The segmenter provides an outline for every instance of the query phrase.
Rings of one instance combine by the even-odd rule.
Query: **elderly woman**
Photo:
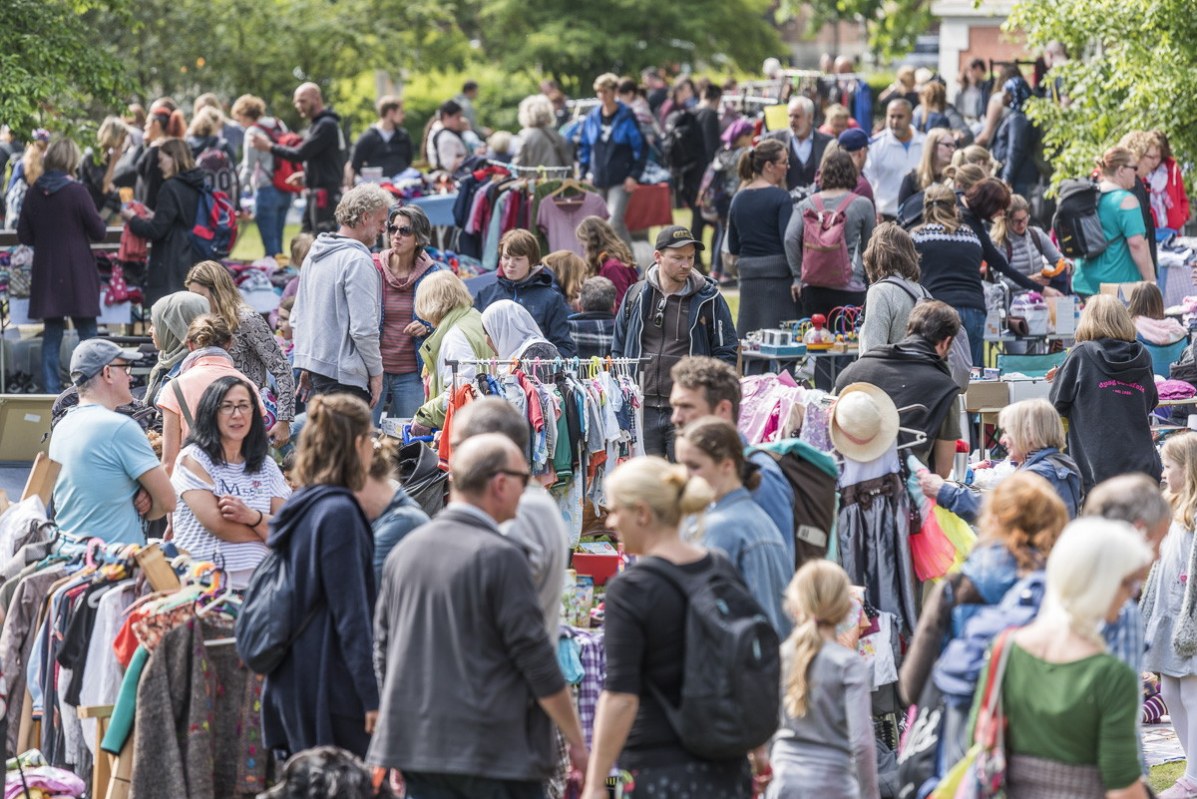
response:
[[[1042,398],[1013,403],[999,413],[998,426],[1002,431],[1001,443],[1017,468],[1038,474],[1046,479],[1063,500],[1070,519],[1078,515],[1081,499],[1081,482],[1079,470],[1074,460],[1062,452],[1065,442],[1065,434],[1059,415],[1051,404]],[[920,484],[925,494],[970,523],[976,519],[981,505],[981,494],[959,484],[947,482],[937,475],[930,472],[920,475]]]
[[[444,268],[432,260],[423,249],[431,243],[432,227],[423,210],[416,206],[406,206],[390,211],[387,232],[389,246],[374,257],[382,278],[382,310],[383,316],[380,345],[384,372],[382,399],[373,411],[376,426],[384,409],[390,418],[411,418],[423,403],[424,393],[418,349],[433,328],[415,312],[415,297],[422,280]]]
[[[17,226],[18,241],[33,248],[29,313],[32,318],[43,319],[42,376],[43,393],[57,394],[61,391],[60,350],[66,317],[71,317],[81,341],[97,334],[96,319],[99,315],[100,281],[90,243],[104,239],[106,228],[84,186],[73,179],[82,156],[78,147],[71,139],[59,139],[48,147],[44,161],[44,171],[26,193]]]
[[[521,126],[519,133],[520,147],[512,163],[521,166],[571,167],[573,162],[572,147],[555,129],[555,115],[552,103],[544,94],[537,94],[525,98],[519,103],[518,120]]]
[[[442,270],[429,275],[421,284],[415,295],[415,314],[429,324],[433,331],[418,348],[426,383],[426,401],[413,415],[413,432],[422,432],[421,428],[439,428],[443,425],[454,371],[447,361],[483,359],[495,356],[482,325],[482,314],[473,307],[473,300],[463,282],[449,270]],[[462,381],[472,380],[477,371],[473,365],[462,365],[455,371]]]
[[[1108,246],[1097,257],[1076,259],[1073,281],[1073,291],[1083,296],[1096,295],[1103,283],[1155,282],[1155,272],[1141,202],[1132,194],[1139,183],[1139,160],[1130,149],[1119,146],[1108,149],[1097,161],[1100,194],[1097,211]]]

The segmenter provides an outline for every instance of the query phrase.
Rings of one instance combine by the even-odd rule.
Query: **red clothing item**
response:
[[[133,626],[148,615],[149,605],[143,605],[130,612],[121,627],[112,645],[115,656],[123,669],[127,669],[130,662],[140,642],[134,633]]]
[[[1190,216],[1190,203],[1186,191],[1181,171],[1174,159],[1169,158],[1164,161],[1168,176],[1166,191],[1172,203],[1167,213],[1166,226],[1178,231],[1186,224]],[[1158,225],[1161,220],[1156,220]]]
[[[451,452],[450,444],[451,438],[451,429],[455,412],[475,399],[475,390],[472,383],[467,383],[451,393],[447,407],[443,426],[441,432],[438,447],[438,455],[440,468],[447,471]]]
[[[620,308],[626,291],[639,280],[639,274],[635,267],[627,265],[612,257],[607,257],[603,262],[597,274],[614,282],[616,291],[615,310]]]
[[[403,331],[414,319],[414,291],[416,282],[435,264],[426,253],[421,253],[409,275],[403,280],[396,279],[386,266],[392,252],[388,248],[375,256],[375,264],[381,274],[383,319],[380,344],[384,372],[391,374],[408,374],[417,372],[416,342],[414,338]]]

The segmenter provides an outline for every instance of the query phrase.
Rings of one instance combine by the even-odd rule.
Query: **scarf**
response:
[[[70,183],[73,182],[71,177],[64,172],[59,170],[52,170],[44,173],[35,183],[35,188],[42,191],[45,195],[53,195]]]
[[[522,306],[511,300],[499,300],[490,304],[482,314],[483,327],[494,343],[499,359],[518,358],[532,344],[543,342],[548,343],[531,314]]]
[[[407,277],[401,280],[394,277],[387,266],[393,250],[389,248],[380,252],[378,256],[378,263],[383,279],[389,287],[401,292],[409,291],[420,278],[430,269],[434,266],[434,262],[426,252],[421,252],[416,258],[412,268]]]
[[[1016,111],[1023,111],[1025,102],[1032,96],[1032,89],[1025,79],[1021,77],[1015,77],[1007,80],[1003,85],[1003,90],[1007,96],[1007,106]]]
[[[1168,211],[1173,206],[1173,202],[1167,191],[1168,181],[1168,170],[1162,163],[1148,175],[1145,181],[1150,194],[1150,203],[1157,227],[1167,227]]]
[[[208,300],[199,295],[182,290],[163,297],[154,304],[151,310],[151,317],[159,347],[159,360],[150,372],[145,396],[147,402],[153,404],[157,394],[174,368],[182,363],[188,354],[186,343],[187,330],[193,319],[210,311]]]

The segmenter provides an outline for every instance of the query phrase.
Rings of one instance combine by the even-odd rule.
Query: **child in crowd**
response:
[[[1197,569],[1194,529],[1197,524],[1197,433],[1186,432],[1168,439],[1161,450],[1168,497],[1174,508],[1173,524],[1161,547],[1158,564],[1152,572],[1142,600],[1147,650],[1143,669],[1161,675],[1161,694],[1170,713],[1173,726],[1188,761],[1186,770],[1172,787],[1160,794],[1161,799],[1181,799],[1197,796],[1197,589],[1194,585]]]
[[[1165,316],[1163,298],[1159,289],[1154,283],[1139,282],[1133,289],[1129,300],[1128,309],[1134,323],[1138,339],[1145,344],[1160,346],[1167,346],[1173,344],[1187,336],[1187,330],[1177,319]]]
[[[582,247],[592,275],[599,275],[612,281],[616,288],[616,309],[618,309],[628,288],[640,279],[632,251],[609,223],[598,216],[588,216],[583,219],[576,230],[576,236]]]
[[[543,257],[543,264],[553,272],[559,288],[565,299],[571,313],[580,309],[580,297],[583,284],[588,276],[588,266],[585,260],[571,250],[557,250]]]
[[[569,317],[570,334],[576,345],[578,358],[603,357],[611,355],[615,323],[614,317],[616,290],[615,285],[605,277],[595,276],[587,279],[582,285],[580,295],[581,311]]]
[[[851,799],[878,796],[876,758],[871,716],[871,684],[867,666],[857,653],[836,641],[836,627],[847,620],[853,607],[848,576],[840,566],[824,559],[804,563],[785,590],[785,608],[794,621],[794,629],[782,646],[783,670],[783,718],[771,752],[773,778],[765,795],[769,799],[785,797],[818,797],[822,799]]]
[[[479,291],[473,304],[480,313],[497,300],[506,299],[512,300],[527,310],[545,338],[555,346],[563,357],[573,357],[576,351],[568,328],[569,309],[552,272],[541,263],[540,249],[535,235],[525,229],[513,229],[504,234],[500,240],[500,265],[495,283]]]
[[[291,364],[294,365],[294,347],[293,336],[290,322],[290,318],[294,303],[294,295],[281,300],[277,310],[277,325],[275,338],[281,350]]]

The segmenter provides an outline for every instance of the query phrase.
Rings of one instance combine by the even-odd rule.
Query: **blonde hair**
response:
[[[598,274],[606,258],[613,258],[630,267],[634,267],[634,257],[630,248],[618,235],[610,223],[598,216],[586,216],[579,224],[575,231],[576,238],[582,246],[585,259],[588,263],[592,274]]]
[[[973,163],[967,163],[945,170],[946,181],[956,190],[965,192],[973,186],[990,176],[985,168]]]
[[[209,301],[212,308],[227,324],[232,333],[238,329],[241,310],[248,307],[239,291],[225,267],[216,261],[200,261],[188,271],[184,283],[185,288],[194,282],[207,289],[210,295]]]
[[[128,127],[120,117],[114,116],[108,116],[102,122],[97,132],[97,142],[102,150],[114,149],[124,142],[128,134]],[[104,156],[103,151],[99,155]]]
[[[231,113],[235,116],[244,116],[255,121],[266,115],[266,106],[265,102],[262,98],[249,94],[245,94],[238,97],[234,102],[231,109]]]
[[[289,245],[289,251],[290,265],[298,270],[301,266],[313,244],[316,238],[310,233],[299,233],[290,240]]]
[[[809,673],[810,667],[825,642],[819,627],[839,625],[853,609],[848,575],[840,566],[830,560],[812,560],[804,564],[793,577],[785,592],[784,605],[787,612],[795,621],[795,626],[783,645],[787,659],[783,700],[785,712],[794,719],[804,717],[808,709]]]
[[[994,222],[991,232],[991,238],[995,245],[1001,247],[1005,246],[1009,237],[1009,222],[1014,214],[1022,210],[1029,213],[1030,207],[1028,202],[1022,195],[1012,194],[1010,204],[1005,213]],[[1035,235],[1028,230],[1029,235]]]
[[[1130,315],[1119,299],[1110,295],[1097,294],[1091,297],[1086,303],[1083,309],[1076,329],[1074,338],[1077,343],[1107,338],[1132,342],[1136,340],[1137,331]]]
[[[1125,134],[1119,142],[1119,146],[1130,150],[1137,158],[1142,159],[1151,147],[1156,147],[1160,152],[1162,159],[1163,149],[1159,136],[1155,131],[1136,130]]]
[[[1184,484],[1180,487],[1168,486],[1165,496],[1172,505],[1175,520],[1183,525],[1187,529],[1192,530],[1197,522],[1197,433],[1186,431],[1168,438],[1162,448],[1161,455],[1181,468],[1184,473]]]
[[[923,218],[923,224],[919,228],[933,224],[941,225],[948,234],[954,234],[961,226],[957,205],[956,193],[945,184],[930,184],[924,191]]]
[[[1044,399],[1031,399],[1017,402],[1003,408],[999,415],[999,426],[1009,437],[1015,448],[1027,455],[1048,447],[1063,449],[1065,442],[1065,435],[1060,416],[1051,403]]]
[[[30,187],[42,176],[44,170],[44,158],[49,145],[48,141],[34,140],[27,145],[21,159],[24,169],[24,179]]]
[[[683,516],[702,512],[715,498],[714,491],[702,477],[691,477],[684,466],[672,464],[658,456],[640,456],[620,464],[606,479],[605,488],[608,498],[614,505],[627,508],[640,504],[645,504],[661,524],[676,527]]]
[[[925,190],[934,183],[942,180],[946,166],[937,168],[936,161],[939,143],[943,140],[954,139],[953,134],[950,130],[942,128],[934,128],[927,133],[924,142],[920,162],[914,171],[919,190]]]
[[[956,151],[953,156],[952,165],[956,167],[967,165],[973,165],[980,166],[985,172],[987,176],[994,176],[999,166],[999,162],[995,160],[989,150],[981,145],[972,144]]]
[[[519,104],[517,115],[519,124],[524,128],[540,128],[552,125],[555,120],[554,108],[548,97],[542,94],[526,96]]]
[[[619,77],[613,73],[603,73],[594,80],[593,89],[596,92],[601,89],[617,91],[620,81]]]
[[[188,135],[207,137],[218,135],[224,126],[224,118],[219,108],[211,106],[205,106],[197,110],[188,129]]]
[[[589,267],[583,258],[570,250],[557,250],[544,256],[542,263],[553,272],[564,295],[567,303],[572,305],[580,298],[582,286],[589,274]]]
[[[1040,568],[1069,520],[1067,510],[1061,498],[1044,477],[1029,471],[1019,471],[999,483],[986,498],[978,525],[985,539],[1002,543],[1015,559],[1021,572]]]
[[[449,270],[441,270],[428,275],[418,285],[414,300],[414,309],[417,316],[427,321],[435,327],[451,312],[456,309],[473,307],[473,299],[463,281]]]

